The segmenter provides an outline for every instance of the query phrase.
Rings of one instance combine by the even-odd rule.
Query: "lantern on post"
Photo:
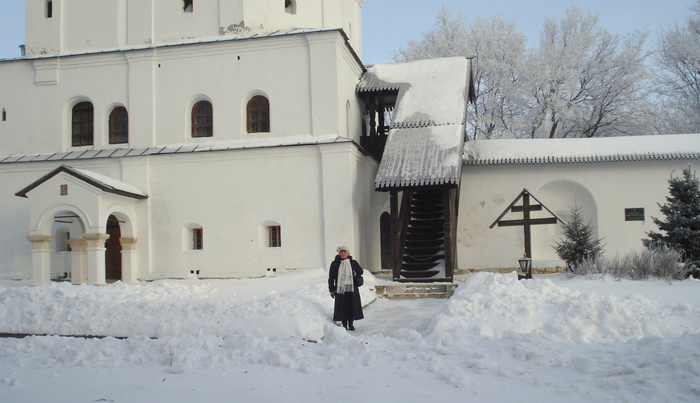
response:
[[[519,259],[518,260],[521,269],[524,274],[524,276],[519,276],[519,278],[532,279],[532,259],[528,257],[526,255]]]

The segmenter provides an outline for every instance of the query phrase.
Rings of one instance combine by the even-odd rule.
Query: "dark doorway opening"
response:
[[[391,225],[391,218],[390,213],[384,212],[380,218],[380,238],[381,260],[381,270],[393,270],[392,259]]]
[[[106,281],[111,282],[121,280],[122,276],[122,262],[121,251],[122,249],[120,240],[121,236],[121,232],[118,219],[114,215],[110,215],[107,224],[107,234],[109,237],[105,243],[105,257]]]

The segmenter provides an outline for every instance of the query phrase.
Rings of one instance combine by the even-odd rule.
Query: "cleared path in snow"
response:
[[[403,329],[415,330],[423,336],[427,335],[429,326],[435,317],[444,311],[449,300],[445,299],[388,300],[380,299],[363,309],[365,319],[355,322],[355,331],[350,334],[360,334],[369,336],[379,334],[391,336],[395,330]]]

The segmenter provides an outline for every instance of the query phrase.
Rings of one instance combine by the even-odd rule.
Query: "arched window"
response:
[[[285,12],[289,14],[296,14],[296,1],[294,0],[285,0]]]
[[[109,144],[123,144],[128,143],[128,113],[125,107],[116,107],[111,111],[109,118]]]
[[[80,102],[73,107],[72,112],[72,146],[86,146],[93,145],[93,137],[94,109],[92,103],[88,102]]]
[[[207,101],[199,101],[192,107],[192,137],[213,137],[213,111],[211,103]]]
[[[247,129],[248,133],[270,132],[269,104],[268,99],[262,96],[256,96],[250,100],[247,106]]]

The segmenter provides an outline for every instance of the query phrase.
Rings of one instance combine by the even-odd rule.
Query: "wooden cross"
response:
[[[521,193],[504,211],[494,222],[489,228],[491,229],[497,225],[498,227],[517,226],[524,226],[524,248],[525,256],[532,259],[531,248],[531,226],[536,225],[555,224],[558,222],[564,223],[559,217],[543,204],[533,195],[527,189],[523,189]],[[533,211],[540,211],[544,208],[553,216],[546,218],[531,218],[529,214]],[[509,212],[523,212],[523,219],[519,220],[501,220]],[[532,197],[538,204],[530,204],[530,197]],[[522,198],[523,205],[514,205]]]

